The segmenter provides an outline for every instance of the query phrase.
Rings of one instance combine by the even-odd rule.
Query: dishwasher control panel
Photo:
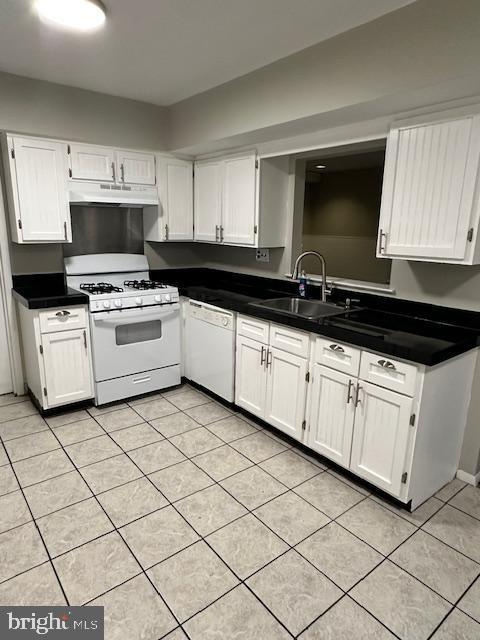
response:
[[[232,312],[192,300],[189,300],[189,311],[190,317],[206,322],[215,326],[221,327],[231,331],[235,330],[234,315]]]

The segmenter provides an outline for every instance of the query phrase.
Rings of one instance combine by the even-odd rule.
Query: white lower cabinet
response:
[[[354,425],[350,467],[353,472],[393,495],[400,495],[402,480],[406,483],[407,454],[411,425],[413,398],[361,381],[358,387],[358,394]]]
[[[88,314],[83,306],[73,306],[66,309],[50,309],[46,311],[31,310],[19,305],[22,344],[24,357],[26,381],[29,389],[43,409],[49,409],[92,398],[94,394],[90,337]],[[47,322],[51,317],[52,323]]]
[[[307,385],[308,359],[272,346],[271,341],[266,344],[237,333],[236,358],[235,402],[239,406],[276,427],[294,438],[301,439],[305,424],[304,419]],[[268,322],[254,320],[259,336],[274,336]],[[248,326],[246,317],[239,316],[237,320],[238,331],[243,331],[243,326]],[[309,335],[298,330],[299,337]],[[289,329],[293,336],[296,331]]]
[[[311,397],[308,422],[309,428],[306,444],[312,449],[345,467],[349,467],[355,411],[355,380],[343,373],[315,363],[312,372]]]
[[[42,336],[43,358],[44,364],[48,406],[53,407],[81,400],[92,397],[93,393],[88,341],[86,329],[50,333]]]
[[[466,422],[478,349],[472,350],[434,366],[424,366],[321,338],[293,328],[239,315],[237,319],[236,404],[329,459],[415,509],[456,476]]]
[[[304,416],[306,393],[306,379],[308,364],[306,359],[275,348],[269,348],[266,365],[267,375],[267,383],[265,417],[265,421],[281,430],[294,438],[301,439]]]
[[[267,353],[267,348],[262,344],[252,339],[241,336],[237,336],[236,357],[236,404],[245,409],[254,415],[263,419],[265,415],[266,399],[266,391],[267,375],[265,365],[265,361]]]

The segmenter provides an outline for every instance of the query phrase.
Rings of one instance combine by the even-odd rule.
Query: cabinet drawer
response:
[[[358,373],[360,365],[360,350],[345,344],[336,342],[337,341],[318,337],[316,340],[315,353],[315,361],[320,364],[324,365],[356,377]]]
[[[362,354],[360,370],[360,378],[366,381],[391,390],[410,396],[415,395],[415,385],[417,373],[417,366],[395,360],[388,357],[364,351]]]
[[[87,323],[86,311],[84,307],[70,307],[66,308],[59,308],[51,309],[39,313],[40,329],[41,333],[47,333],[57,331],[85,328]]]
[[[307,358],[309,351],[309,334],[304,332],[281,325],[271,324],[270,327],[270,346],[277,348],[292,354]]]
[[[262,321],[248,316],[239,315],[237,318],[237,333],[241,335],[263,343],[268,345],[269,339],[269,322]]]

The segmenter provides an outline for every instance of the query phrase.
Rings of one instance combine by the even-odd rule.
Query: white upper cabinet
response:
[[[478,206],[476,191],[480,152],[480,116],[457,110],[446,114],[437,114],[404,122],[392,127],[388,136],[377,252],[377,257],[383,257],[427,261],[471,264],[478,263],[480,256],[475,248],[478,224]]]
[[[66,242],[71,241],[70,211],[67,195],[68,168],[67,153],[67,144],[55,141],[8,135],[4,141],[4,148],[6,159],[6,182],[13,241],[20,243]]]
[[[254,245],[255,241],[256,213],[256,157],[254,153],[245,156],[228,158],[224,162],[224,179],[222,213],[222,241],[228,244]]]
[[[159,203],[158,207],[144,207],[144,232],[145,240],[158,242],[167,241],[184,241],[193,240],[193,165],[191,161],[164,156],[157,156],[156,161],[158,181],[158,189]]]
[[[222,211],[222,194],[223,172],[223,163],[218,160],[213,161],[203,161],[195,163],[194,191],[194,210],[195,230],[194,237],[196,241],[216,242],[220,242],[220,230]]]
[[[97,146],[77,144],[70,144],[70,159],[71,177],[74,179],[81,179],[93,181],[110,182],[114,182],[116,177],[115,157],[114,150],[110,148]]]
[[[127,150],[117,150],[116,155],[118,176],[117,181],[128,184],[149,185],[155,185],[156,181],[155,162],[155,154],[145,153]]]
[[[254,151],[195,162],[194,189],[194,204],[195,240],[199,241],[249,247],[278,247],[285,246],[286,238],[286,223],[288,216],[290,180],[288,158],[274,158],[258,159]]]

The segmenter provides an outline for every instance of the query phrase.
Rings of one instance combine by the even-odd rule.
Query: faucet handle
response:
[[[360,299],[356,298],[351,298],[347,297],[345,301],[345,307],[346,309],[350,309],[352,305],[352,303],[360,303],[361,301]]]

